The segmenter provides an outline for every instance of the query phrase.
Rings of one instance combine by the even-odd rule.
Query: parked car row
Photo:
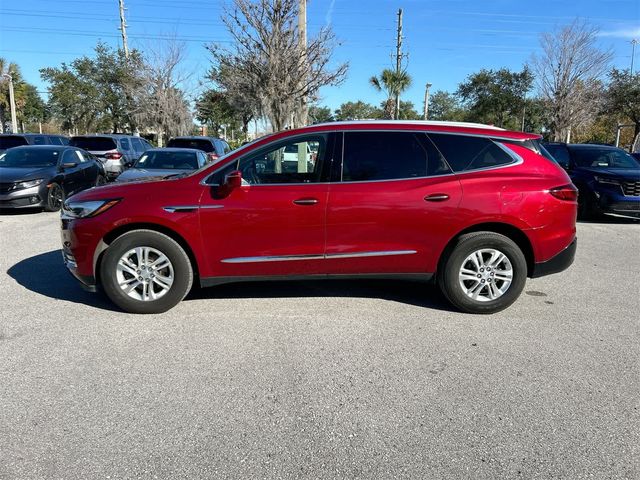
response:
[[[138,136],[109,134],[72,136],[33,134],[0,135],[0,208],[25,208],[38,207],[50,211],[59,210],[64,199],[84,189],[103,184],[111,180],[128,181],[149,177],[163,177],[181,174],[201,168],[208,162],[216,160],[230,151],[229,145],[222,140],[209,137],[178,137],[170,140],[168,148],[156,149],[146,140]],[[201,148],[189,148],[190,144]]]

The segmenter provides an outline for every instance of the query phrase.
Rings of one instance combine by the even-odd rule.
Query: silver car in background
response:
[[[130,135],[108,134],[102,134],[100,135],[84,135],[71,137],[70,141],[70,145],[86,150],[98,158],[103,164],[108,179],[114,179],[138,160],[143,153],[153,147],[146,140],[140,137]]]

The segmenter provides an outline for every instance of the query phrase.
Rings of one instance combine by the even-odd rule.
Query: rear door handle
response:
[[[314,205],[318,203],[318,200],[314,198],[299,198],[301,199],[294,200],[293,203],[297,205]]]
[[[449,195],[445,194],[431,194],[423,198],[425,201],[434,202],[440,202],[445,201],[449,199]]]

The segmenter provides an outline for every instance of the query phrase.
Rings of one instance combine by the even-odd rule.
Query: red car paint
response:
[[[575,241],[577,203],[553,197],[548,190],[572,184],[564,169],[517,142],[539,139],[538,135],[477,127],[401,122],[325,124],[277,133],[231,153],[215,164],[184,178],[110,185],[85,191],[72,197],[73,201],[121,199],[120,203],[97,216],[80,219],[62,219],[62,237],[67,263],[72,272],[87,285],[95,285],[102,251],[122,232],[139,228],[156,229],[177,238],[191,257],[197,278],[205,285],[235,278],[337,274],[435,273],[446,246],[462,232],[478,229],[515,232],[525,238],[531,267],[550,260]],[[216,198],[212,187],[201,183],[213,173],[248,153],[272,142],[302,134],[321,132],[347,132],[352,130],[438,132],[497,138],[506,141],[503,146],[522,158],[522,162],[505,166],[432,177],[364,182],[336,182],[240,186],[224,198]],[[226,260],[248,257],[292,256],[305,254],[308,258],[282,262],[233,263]],[[348,256],[355,253],[416,251],[414,255]],[[443,201],[424,201],[429,195]],[[181,206],[179,211],[168,211],[170,206]],[[339,151],[333,161],[340,161]]]

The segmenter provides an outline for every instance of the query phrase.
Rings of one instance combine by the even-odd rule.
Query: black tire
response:
[[[95,186],[102,186],[107,184],[107,180],[106,177],[100,174],[99,173],[96,179]]]
[[[583,189],[580,189],[578,197],[578,219],[584,221],[592,220],[596,220],[601,217],[600,213],[595,205],[596,201],[593,194]]]
[[[438,272],[437,279],[439,286],[447,300],[456,307],[464,312],[478,314],[491,314],[502,310],[510,306],[520,295],[525,286],[527,274],[527,264],[525,256],[516,243],[506,236],[492,232],[476,232],[460,236],[454,248],[448,256],[441,264]],[[476,300],[468,296],[463,289],[459,277],[463,263],[472,253],[482,249],[494,249],[504,254],[510,262],[513,273],[511,283],[500,297],[494,300],[482,301]]]
[[[47,191],[47,196],[46,196],[44,209],[48,212],[55,212],[60,210],[64,201],[65,197],[64,191],[60,185],[56,183],[52,183],[49,187]]]
[[[102,287],[111,301],[124,310],[131,313],[148,314],[165,312],[179,303],[190,291],[193,281],[193,269],[189,257],[181,246],[174,240],[168,236],[152,230],[135,230],[124,234],[111,243],[107,249],[102,260],[99,274]],[[145,301],[137,299],[131,297],[120,288],[116,275],[117,266],[123,254],[137,247],[150,247],[157,250],[166,256],[172,264],[174,278],[173,283],[168,291],[158,299]]]

